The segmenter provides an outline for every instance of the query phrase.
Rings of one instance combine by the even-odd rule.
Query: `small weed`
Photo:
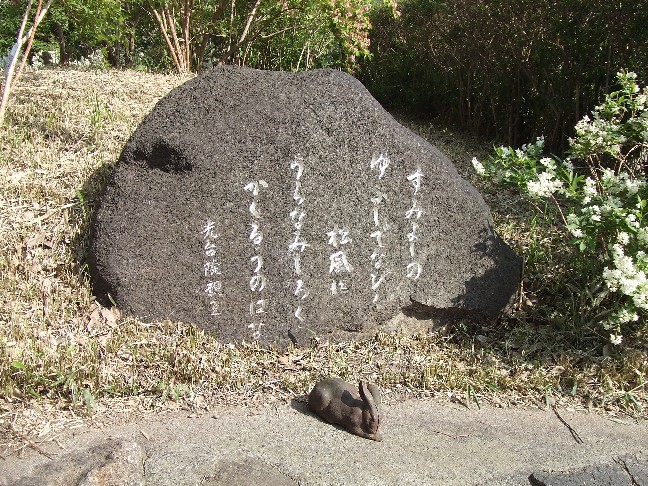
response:
[[[77,189],[75,193],[78,201],[81,208],[84,219],[87,220],[89,219],[89,209],[86,203],[85,198],[85,197],[82,191]]]
[[[546,388],[545,392],[544,401],[545,407],[547,410],[551,409],[552,396],[553,388],[550,386]]]
[[[475,401],[476,404],[478,409],[481,409],[481,407],[479,399],[471,383],[467,385],[466,394],[466,404],[470,404],[471,399]]]
[[[630,392],[626,392],[623,396],[625,401],[628,408],[632,408],[636,409],[636,411],[640,413],[643,411],[643,407],[639,402],[636,397],[634,393]]]
[[[90,123],[93,128],[94,133],[98,135],[101,130],[105,127],[107,123],[113,120],[111,112],[108,106],[105,102],[100,102],[98,94],[95,94],[90,117]]]

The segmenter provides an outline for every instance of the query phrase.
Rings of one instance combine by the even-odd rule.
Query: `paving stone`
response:
[[[643,484],[636,482],[623,466],[615,461],[609,464],[594,465],[578,470],[572,471],[550,472],[543,472],[533,473],[529,479],[530,483],[534,486],[579,486],[583,485],[592,486],[635,486]]]
[[[642,454],[630,454],[622,456],[616,459],[616,462],[627,471],[628,475],[632,478],[633,486],[648,486],[648,453]]]
[[[205,486],[246,486],[256,484],[261,484],[269,486],[297,486],[298,483],[270,466],[254,459],[249,458],[241,461],[220,461],[216,466],[216,471],[212,474],[207,476],[202,484]]]
[[[50,462],[37,468],[12,484],[17,486],[136,486],[145,484],[144,471],[145,451],[137,442],[126,440],[106,440],[91,447],[72,453],[59,456],[54,456]]]

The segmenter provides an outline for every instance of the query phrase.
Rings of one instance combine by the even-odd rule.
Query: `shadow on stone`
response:
[[[491,229],[485,228],[480,231],[480,236],[473,247],[473,251],[480,255],[481,259],[492,262],[483,273],[471,277],[465,284],[465,291],[452,300],[454,307],[468,311],[467,317],[474,312],[478,313],[473,317],[482,317],[495,318],[509,309],[516,297],[520,282],[510,279],[512,275],[521,276],[521,258],[510,258],[513,253],[509,246]]]
[[[110,439],[83,450],[57,457],[48,463],[38,467],[28,476],[23,477],[12,483],[16,486],[40,486],[46,484],[77,485],[82,486],[117,484],[139,485],[144,483],[144,464],[146,457],[144,449],[136,442]]]
[[[216,470],[204,478],[201,484],[205,486],[245,486],[257,484],[261,484],[271,486],[296,486],[298,483],[289,477],[283,474],[274,467],[257,459],[251,457],[236,461],[222,460],[216,464]]]
[[[92,222],[99,203],[100,195],[104,190],[114,170],[114,164],[109,163],[99,167],[90,174],[79,191],[82,197],[80,213],[74,216],[79,219],[79,231],[74,234],[70,246],[74,263],[74,270],[81,282],[89,282],[93,294],[101,305],[105,307],[112,307],[113,304],[107,291],[108,284],[102,276],[91,276],[90,269],[93,263],[90,259],[92,255],[90,248],[93,237]]]
[[[303,395],[298,397],[292,398],[290,404],[291,408],[300,413],[306,416],[319,418],[320,417],[309,410],[308,403],[308,395]]]

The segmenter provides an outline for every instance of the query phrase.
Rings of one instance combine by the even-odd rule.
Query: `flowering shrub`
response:
[[[592,170],[598,166],[607,165],[608,161],[612,163],[616,172],[625,171],[636,176],[644,172],[647,158],[648,140],[648,91],[645,87],[642,91],[636,82],[636,74],[632,72],[620,72],[617,76],[622,89],[608,95],[602,103],[593,110],[593,119],[586,115],[575,127],[576,137],[570,140],[572,155],[587,162]]]
[[[576,137],[570,140],[570,157],[564,160],[542,156],[544,142],[542,138],[517,150],[506,147],[497,148],[495,155],[485,165],[473,158],[473,166],[478,173],[498,183],[518,188],[532,200],[549,200],[554,202],[565,231],[579,250],[579,257],[574,263],[575,271],[588,272],[595,271],[608,292],[600,305],[607,307],[597,315],[604,316],[599,322],[609,335],[612,344],[621,344],[623,337],[623,331],[633,324],[644,328],[648,307],[648,222],[645,216],[648,203],[648,186],[644,172],[648,164],[648,89],[640,89],[633,72],[620,72],[617,76],[621,89],[606,96],[602,104],[593,110],[592,117],[586,116],[576,125]]]
[[[82,57],[77,60],[72,60],[69,62],[70,66],[74,66],[80,68],[85,68],[102,69],[106,68],[107,64],[106,57],[103,50],[99,49],[89,53],[88,57]]]

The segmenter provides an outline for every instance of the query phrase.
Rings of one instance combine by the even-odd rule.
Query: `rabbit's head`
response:
[[[379,410],[381,403],[380,393],[378,387],[372,384],[366,384],[360,380],[359,387],[360,396],[364,403],[363,417],[361,426],[364,431],[369,437],[379,441],[383,439],[378,430],[380,423],[380,415]]]

